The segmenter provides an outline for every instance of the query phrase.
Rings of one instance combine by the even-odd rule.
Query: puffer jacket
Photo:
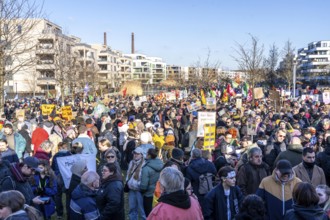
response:
[[[275,166],[279,160],[285,159],[291,162],[292,167],[296,166],[302,162],[302,154],[303,146],[299,144],[291,144],[287,146],[287,150],[280,153],[276,159],[274,165]]]
[[[294,204],[293,207],[293,209],[288,210],[285,215],[284,218],[284,220],[326,220],[328,219],[323,210],[318,205],[316,206],[308,207],[304,207]]]
[[[295,185],[302,181],[296,177],[294,172],[292,172],[288,181],[284,183],[281,182],[274,171],[273,171],[272,175],[264,178],[261,182],[256,194],[262,198],[263,198],[267,212],[268,218],[270,220],[274,220],[283,219],[285,212],[291,208],[293,203],[292,196],[292,191]]]
[[[150,197],[152,197],[155,190],[156,184],[159,178],[160,172],[163,166],[163,162],[158,158],[154,158],[156,159],[147,159],[142,169],[141,180],[140,186],[140,190],[143,196]]]
[[[15,149],[14,149],[17,154],[18,158],[22,158],[26,147],[26,141],[22,135],[16,132],[14,132],[14,139],[15,145]],[[0,132],[0,139],[3,139],[5,135],[3,134],[5,133]]]

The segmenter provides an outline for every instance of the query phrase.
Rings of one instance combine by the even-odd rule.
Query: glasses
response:
[[[113,155],[108,155],[110,156],[105,157],[109,159],[111,158],[112,159],[116,157]]]

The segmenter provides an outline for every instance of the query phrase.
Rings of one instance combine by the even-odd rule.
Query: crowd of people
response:
[[[0,219],[75,219],[129,220],[146,219],[153,220],[172,219],[193,220],[208,219],[221,220],[244,219],[263,220],[296,219],[321,220],[330,218],[330,117],[328,108],[324,103],[307,99],[285,99],[279,109],[268,97],[254,102],[244,102],[238,108],[234,97],[224,102],[220,97],[216,98],[216,109],[210,110],[203,105],[197,110],[191,110],[188,105],[202,99],[200,92],[190,92],[186,98],[168,101],[165,97],[148,95],[146,101],[138,102],[139,96],[120,96],[112,97],[102,112],[96,111],[96,104],[88,100],[84,102],[78,99],[70,103],[74,113],[74,117],[64,119],[54,110],[49,114],[42,114],[42,104],[58,104],[53,100],[15,100],[6,102],[5,111],[0,120]],[[215,146],[205,148],[204,137],[198,136],[198,111],[216,112]],[[82,158],[85,154],[92,155],[93,161],[77,160],[70,166],[69,184],[65,184],[66,180],[59,159],[66,157]],[[95,171],[88,166],[92,163],[96,164]]]

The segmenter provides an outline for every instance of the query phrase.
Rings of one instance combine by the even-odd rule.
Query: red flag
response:
[[[252,89],[250,88],[248,92],[247,101],[248,102],[252,101]]]
[[[125,87],[123,91],[122,90],[123,96],[125,98],[127,90],[127,87]]]
[[[233,88],[232,88],[230,83],[228,83],[227,86],[227,93],[231,96],[235,96],[236,94]]]

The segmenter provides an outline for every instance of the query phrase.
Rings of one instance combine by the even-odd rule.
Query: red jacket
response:
[[[197,200],[191,196],[190,197],[191,205],[189,209],[183,209],[164,203],[161,202],[157,204],[149,215],[147,219],[148,220],[201,220],[205,219],[203,217],[201,208],[199,204],[198,200]]]
[[[31,139],[31,144],[35,145],[34,146],[34,150],[33,148],[34,154],[38,151],[38,149],[42,142],[43,142],[48,139],[49,136],[46,130],[42,128],[38,127],[33,131]]]

